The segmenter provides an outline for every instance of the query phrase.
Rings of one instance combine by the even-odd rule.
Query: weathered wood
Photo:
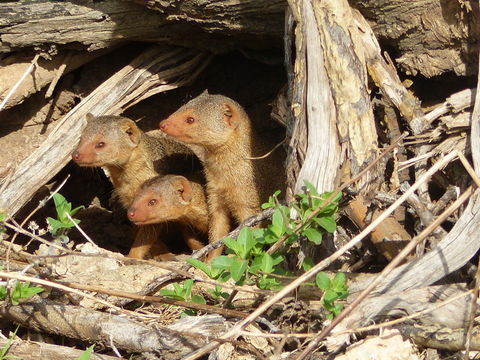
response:
[[[227,330],[225,319],[218,315],[210,315],[186,318],[168,326],[160,328],[155,325],[150,327],[121,316],[96,311],[78,306],[66,305],[57,303],[37,297],[36,301],[32,300],[15,306],[8,306],[4,303],[0,308],[0,316],[32,329],[61,335],[90,342],[101,342],[107,346],[112,343],[118,348],[136,352],[159,352],[164,359],[178,359],[199,347],[209,342],[208,337],[219,336]],[[189,336],[188,333],[198,334],[200,336]],[[182,332],[186,332],[185,336]]]
[[[30,341],[23,341],[16,338],[9,348],[8,355],[6,356],[12,356],[12,360],[16,357],[20,359],[37,360],[77,360],[84,351],[69,347],[45,343]],[[116,357],[93,352],[90,357],[91,360],[117,360],[120,358]],[[6,348],[9,341],[8,339],[0,339],[0,348]]]
[[[467,340],[466,332],[464,328],[459,328],[453,329],[440,326],[403,325],[398,327],[398,329],[404,337],[411,339],[416,344],[423,347],[453,351],[460,351],[465,350],[465,344]],[[472,332],[469,349],[472,351],[480,351],[480,328],[475,327]]]
[[[7,109],[21,103],[32,94],[40,90],[51,82],[55,78],[58,68],[65,63],[66,67],[63,73],[66,74],[94,59],[106,53],[105,49],[104,51],[86,52],[63,52],[56,55],[50,60],[39,59],[33,71],[20,85],[2,109]],[[33,56],[28,57],[24,56],[11,56],[0,62],[0,101],[4,99],[6,95],[26,71],[32,62]]]
[[[439,75],[445,72],[452,71],[459,75],[471,75],[476,73],[477,69],[479,28],[478,3],[464,0],[447,1],[433,0],[349,0],[353,7],[357,7],[360,11],[370,22],[377,38],[384,44],[393,48],[399,53],[395,60],[398,65],[405,73],[415,75],[419,73],[427,77]]]
[[[60,170],[70,159],[70,155],[78,142],[82,129],[85,124],[85,115],[89,112],[95,115],[108,114],[119,114],[127,108],[141,100],[156,93],[173,89],[186,84],[193,80],[208,62],[206,55],[192,50],[177,48],[153,46],[138,57],[103,83],[65,116],[40,147],[20,164],[17,169],[10,177],[0,197],[0,208],[13,215],[29,200],[36,190]]]
[[[293,16],[296,22],[295,38],[294,42],[296,50],[295,63],[291,69],[295,72],[289,79],[294,82],[289,84],[292,94],[292,121],[294,125],[287,125],[292,132],[289,158],[297,158],[295,147],[298,142],[306,144],[306,154],[294,184],[289,184],[293,193],[300,192],[305,180],[310,181],[320,192],[329,191],[334,188],[335,178],[339,166],[340,154],[336,127],[337,115],[325,63],[325,56],[318,33],[314,11],[310,2],[297,2],[293,1],[290,3]],[[305,136],[307,139],[299,139],[299,135]],[[287,168],[291,167],[289,163],[287,158]]]
[[[7,52],[26,47],[57,45],[76,47],[80,44],[91,50],[107,47],[122,41],[162,41],[219,51],[226,51],[240,45],[249,48],[281,48],[285,2],[281,0],[240,2],[203,0],[175,2],[158,2],[157,7],[160,11],[154,11],[129,1],[105,0],[95,1],[91,0],[54,2],[42,0],[36,0],[25,2],[0,2],[0,52]]]
[[[477,252],[480,247],[478,240],[480,236],[480,203],[479,198],[480,194],[480,190],[477,189],[470,199],[467,207],[452,229],[440,243],[433,249],[420,258],[399,267],[392,271],[380,285],[376,288],[375,293],[397,293],[409,289],[413,289],[429,285],[460,268]],[[350,288],[351,294],[362,290],[369,284],[371,280],[366,280],[353,284]]]
[[[371,325],[372,321],[377,321],[390,317],[396,317],[412,315],[417,312],[432,308],[442,302],[467,292],[468,289],[463,285],[455,284],[423,287],[415,289],[405,290],[397,293],[376,295],[366,298],[352,314],[343,321],[347,328]],[[431,325],[436,324],[442,326],[454,328],[462,328],[467,324],[468,318],[468,308],[473,296],[469,294],[419,317],[416,321],[424,325]],[[351,302],[355,297],[355,295],[349,297],[348,301]]]

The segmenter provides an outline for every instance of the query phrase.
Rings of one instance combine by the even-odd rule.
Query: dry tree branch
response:
[[[385,279],[387,275],[407,257],[409,253],[413,251],[418,244],[430,235],[433,230],[434,230],[465,202],[470,197],[474,190],[470,187],[436,219],[417,236],[410,241],[402,250],[384,269],[370,284],[369,286],[362,291],[360,295],[333,320],[331,324],[324,328],[320,333],[306,348],[296,360],[301,360],[313,350],[323,338],[325,338],[331,331],[335,327],[363,301],[373,289]]]
[[[262,304],[245,319],[239,322],[225,334],[220,338],[224,339],[237,338],[239,330],[250,323],[265,311],[272,305],[294,290],[304,282],[308,280],[321,270],[332,263],[347,251],[360,242],[364,238],[399,206],[416,190],[424,183],[437,171],[452,161],[457,157],[457,152],[455,151],[443,157],[427,171],[393,204],[389,207],[377,218],[360,233],[330,256],[320,262],[303,274]],[[213,342],[187,356],[184,360],[194,360],[218,347],[219,343]]]

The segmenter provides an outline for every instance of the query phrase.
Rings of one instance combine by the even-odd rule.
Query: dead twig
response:
[[[416,246],[428,236],[438,226],[450,216],[453,212],[457,210],[460,205],[470,197],[474,190],[470,187],[447,209],[433,222],[421,232],[418,236],[414,238],[407,245],[385,268],[362,292],[359,296],[334,319],[330,325],[323,329],[320,333],[307,347],[296,360],[301,360],[325,337],[329,334],[331,330],[360,304],[376,286],[384,280],[387,275],[407,257],[410,252],[414,250]],[[424,178],[433,167],[433,166],[421,177]],[[420,179],[412,186],[412,187],[419,183]],[[456,156],[453,152],[452,154]]]
[[[262,304],[245,319],[238,323],[224,335],[220,338],[224,339],[237,338],[239,330],[250,323],[275,303],[281,299],[290,292],[294,290],[304,282],[310,279],[323,269],[331,264],[347,251],[360,242],[364,238],[380,223],[387,217],[411,195],[419,186],[425,182],[437,171],[452,161],[458,155],[455,151],[442,158],[435,164],[416,182],[393,204],[388,208],[376,219],[359,234],[330,256],[317,264],[309,270],[300,276],[269,299]],[[194,360],[218,347],[219,343],[212,342],[186,357],[185,360]]]

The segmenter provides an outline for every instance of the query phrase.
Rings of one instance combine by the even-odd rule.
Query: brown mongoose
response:
[[[205,92],[181,107],[166,119],[160,122],[160,129],[175,139],[189,145],[199,157],[203,163],[207,183],[208,205],[210,219],[209,236],[210,242],[220,239],[229,232],[231,224],[231,217],[240,222],[258,213],[260,209],[260,202],[265,200],[277,189],[283,190],[285,185],[284,174],[282,167],[283,161],[270,156],[265,158],[252,160],[251,158],[264,155],[274,147],[260,137],[253,131],[249,117],[241,106],[230,98],[220,95],[211,95]],[[218,249],[209,255],[209,259],[220,254],[223,249]]]
[[[140,188],[127,212],[129,219],[137,225],[160,223],[171,221],[175,221],[183,224],[180,228],[185,242],[191,250],[198,250],[204,246],[199,237],[193,229],[197,229],[201,233],[206,235],[208,232],[208,214],[207,205],[204,188],[199,182],[189,180],[183,176],[177,175],[167,175],[156,177],[146,181]]]
[[[181,144],[166,138],[164,134],[157,130],[145,133],[130,119],[119,116],[94,116],[87,113],[87,125],[82,133],[79,144],[72,155],[72,159],[81,166],[102,167],[106,168],[121,203],[126,209],[131,203],[135,194],[143,182],[162,173],[170,172],[169,163],[191,164],[190,160],[178,161],[177,156],[192,156],[191,150]],[[149,250],[155,249],[159,258],[167,259],[172,257],[164,243],[157,239],[162,231],[162,225],[138,227],[134,242],[128,256],[136,258],[143,258]]]

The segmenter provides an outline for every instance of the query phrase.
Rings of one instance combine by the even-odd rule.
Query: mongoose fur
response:
[[[168,167],[169,157],[193,155],[190,149],[181,144],[166,138],[161,132],[157,130],[146,133],[139,129],[135,122],[127,118],[119,116],[94,116],[87,113],[87,125],[82,134],[79,144],[72,155],[72,159],[81,166],[98,167],[100,166],[106,168],[121,203],[126,208],[132,203],[135,194],[143,182],[162,173],[171,172]],[[143,258],[149,250],[158,252],[157,256],[162,259],[169,259],[173,257],[163,242],[158,239],[162,229],[162,225],[153,225],[138,228],[136,233],[134,242],[128,256],[136,258]],[[183,163],[178,161],[170,161],[174,163]]]
[[[198,250],[204,246],[196,233],[193,229],[197,229],[201,233],[208,234],[208,214],[207,205],[204,188],[199,182],[189,180],[183,176],[177,175],[166,175],[156,177],[148,180],[141,186],[127,212],[129,219],[136,224],[141,225],[174,221],[178,222],[182,225],[180,229],[187,245],[193,250]]]
[[[239,223],[259,212],[261,202],[266,200],[277,189],[283,190],[285,185],[282,161],[269,156],[263,159],[249,159],[253,157],[262,156],[272,149],[272,145],[261,138],[253,131],[249,117],[241,106],[230,98],[220,95],[211,95],[205,92],[181,107],[166,119],[160,122],[160,129],[173,138],[190,146],[203,163],[207,183],[208,205],[210,219],[209,236],[209,243],[218,240],[229,232],[231,225],[231,216]],[[209,255],[210,259],[220,254],[223,249],[218,249]]]

